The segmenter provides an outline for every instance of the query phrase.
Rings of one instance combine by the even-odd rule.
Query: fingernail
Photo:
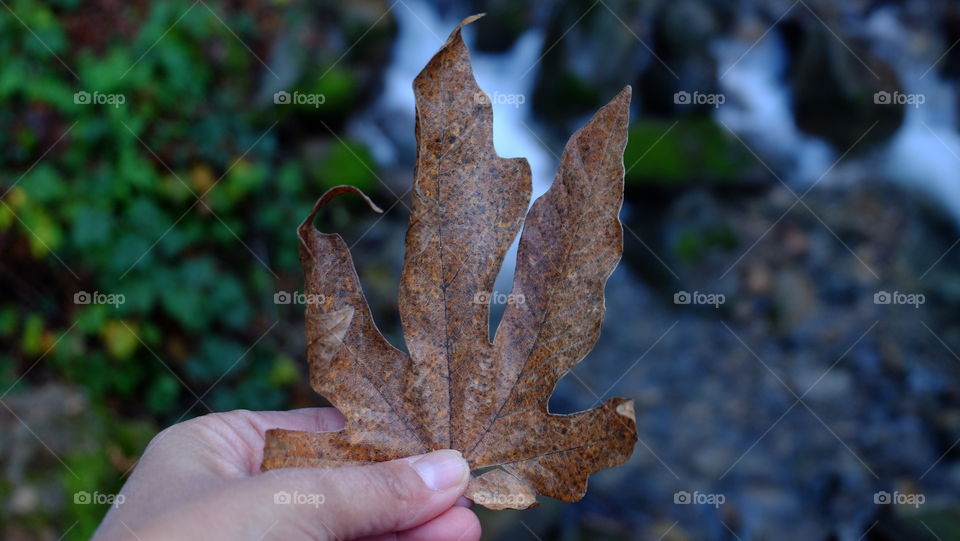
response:
[[[435,490],[444,490],[460,484],[468,474],[467,465],[460,452],[453,450],[440,450],[425,455],[411,464],[426,485]]]

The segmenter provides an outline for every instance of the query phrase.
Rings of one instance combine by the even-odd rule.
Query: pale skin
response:
[[[333,540],[478,541],[481,526],[462,495],[470,476],[467,464],[458,452],[446,450],[380,464],[332,469],[282,469],[260,473],[265,431],[272,428],[318,432],[342,429],[344,417],[334,408],[312,408],[281,412],[237,411],[211,414],[169,427],[153,439],[116,500],[123,502],[109,510],[92,541],[188,541]]]

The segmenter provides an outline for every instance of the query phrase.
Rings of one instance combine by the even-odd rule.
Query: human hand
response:
[[[364,539],[414,541],[426,540],[477,541],[481,533],[478,518],[463,505],[462,494],[470,477],[467,464],[459,453],[447,450],[379,464],[332,469],[290,468],[260,473],[265,431],[272,428],[320,432],[342,429],[345,419],[334,408],[310,408],[283,412],[254,412],[242,410],[206,415],[165,429],[152,440],[121,492],[123,503],[111,508],[94,536],[93,541],[135,540],[139,541],[224,540],[331,540]]]

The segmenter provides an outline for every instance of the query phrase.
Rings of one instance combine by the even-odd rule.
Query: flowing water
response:
[[[369,110],[360,115],[350,128],[361,139],[368,142],[381,166],[388,167],[412,161],[415,103],[411,82],[442,45],[450,31],[460,22],[459,15],[444,17],[433,5],[417,0],[407,0],[394,8],[399,31],[390,65],[386,70],[383,94]],[[543,31],[535,28],[522,34],[510,50],[502,54],[471,53],[475,76],[479,85],[491,98],[495,149],[501,157],[526,157],[532,170],[532,200],[543,194],[549,187],[556,168],[556,159],[535,133],[536,123],[532,117],[530,100],[537,73],[537,60],[543,45]],[[516,240],[507,254],[494,290],[505,294],[511,288],[517,245]],[[472,29],[468,27],[463,34],[467,43],[471,47]]]
[[[791,90],[784,75],[788,53],[778,30],[773,29],[757,42],[729,37],[720,38],[714,42],[714,53],[718,63],[718,79],[728,103],[717,110],[715,118],[747,141],[782,179],[801,187],[852,176],[870,181],[886,180],[919,192],[938,204],[960,225],[960,136],[957,131],[956,90],[953,84],[942,79],[934,68],[942,51],[940,44],[916,39],[916,33],[904,25],[896,8],[888,7],[877,11],[862,21],[862,32],[873,52],[893,67],[903,85],[905,94],[923,96],[924,104],[906,107],[905,122],[894,135],[873,152],[848,158],[835,166],[839,153],[817,138],[802,133],[797,127],[790,109]]]

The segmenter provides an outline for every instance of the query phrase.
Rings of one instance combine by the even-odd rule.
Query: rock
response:
[[[682,0],[663,3],[654,15],[650,46],[657,54],[647,60],[638,85],[640,101],[644,111],[655,114],[708,114],[713,106],[705,104],[691,106],[676,103],[674,98],[675,92],[684,91],[691,93],[713,94],[718,92],[717,65],[710,49],[712,41],[720,35],[721,25],[721,8],[719,4],[700,0]]]
[[[816,291],[809,275],[805,273],[791,269],[785,269],[780,271],[775,280],[774,299],[779,326],[786,330],[790,330],[803,323],[805,319],[809,317],[815,308],[816,300]]]
[[[37,490],[28,485],[21,485],[14,488],[13,493],[10,497],[8,505],[11,513],[17,515],[22,515],[31,513],[36,510],[39,500],[39,496]]]
[[[667,525],[680,519],[693,538],[710,538],[709,526],[687,518],[687,513],[708,511],[664,504],[679,487],[709,486],[722,477],[720,491],[728,497],[722,511],[741,538],[820,539],[835,535],[859,537],[881,511],[872,505],[873,494],[899,478],[919,478],[957,438],[960,412],[946,405],[956,401],[960,378],[957,361],[920,322],[921,318],[954,351],[960,351],[960,333],[952,323],[960,298],[946,291],[959,279],[960,251],[950,252],[919,282],[918,277],[956,241],[956,229],[914,193],[866,178],[841,185],[820,184],[789,212],[796,199],[780,185],[762,191],[730,192],[720,189],[687,188],[666,204],[659,220],[626,222],[643,239],[668,239],[656,253],[679,278],[659,286],[637,282],[634,272],[618,270],[607,287],[607,318],[600,341],[583,366],[591,369],[590,387],[603,387],[604,378],[624,376],[610,394],[638,394],[638,432],[649,449],[639,446],[617,491]],[[693,259],[669,248],[684,232],[729,229],[734,245],[701,243]],[[949,477],[959,470],[949,453],[918,486],[930,498],[952,498]],[[728,295],[730,310],[673,304],[673,292],[678,289],[719,290]],[[873,295],[880,290],[926,293],[933,300],[919,307],[875,304]],[[590,406],[589,394],[574,382],[559,389],[565,395],[587,394],[578,405]],[[805,400],[812,412],[796,400],[784,383]],[[635,478],[647,479],[642,490],[633,487]]]
[[[537,80],[533,92],[532,107],[541,121],[557,129],[558,133],[569,133],[578,127],[584,117],[605,103],[631,81],[630,77],[650,55],[644,47],[637,47],[637,38],[650,39],[642,17],[643,9],[639,3],[622,0],[611,0],[604,4],[558,3],[548,22],[544,42],[544,53],[537,66]],[[627,29],[612,15],[611,10],[625,24]]]
[[[874,143],[885,141],[899,129],[904,120],[904,106],[876,99],[877,93],[886,92],[888,97],[905,91],[892,67],[844,32],[842,28],[829,30],[809,13],[803,13],[802,22],[798,23],[802,35],[800,47],[795,51],[790,73],[793,98],[792,109],[797,126],[803,131],[827,141],[840,153],[845,153],[856,145],[860,151]]]
[[[511,48],[519,36],[531,28],[541,25],[547,14],[549,6],[532,2],[513,0],[496,0],[488,1],[472,0],[471,13],[486,13],[485,17],[474,23],[474,46],[476,51],[488,53],[504,53]]]

